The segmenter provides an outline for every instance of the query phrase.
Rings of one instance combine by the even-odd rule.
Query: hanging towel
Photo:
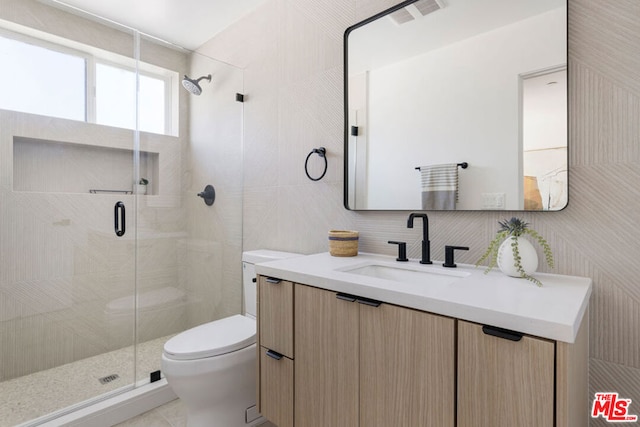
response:
[[[455,162],[450,164],[444,164],[424,166],[420,166],[422,191],[422,210],[455,210],[458,199],[458,167]]]

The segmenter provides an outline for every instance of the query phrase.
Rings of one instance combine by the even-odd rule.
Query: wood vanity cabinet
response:
[[[259,396],[261,396],[259,410],[260,412],[279,427],[294,427],[293,415],[294,377],[293,361],[285,356],[277,359],[270,356],[267,348],[260,347],[260,377]]]
[[[458,427],[552,427],[554,415],[554,362],[554,341],[515,334],[500,334],[498,329],[485,329],[480,325],[458,320]]]
[[[294,401],[296,427],[315,426],[349,427],[358,426],[359,414],[359,306],[352,301],[336,299],[337,293],[295,284],[295,362],[294,373],[295,394]]]
[[[588,310],[582,320],[576,339],[573,344],[510,332],[461,320],[457,320],[457,336],[458,340],[457,355],[457,427],[583,427],[589,424],[588,370]]]
[[[259,342],[258,373],[258,402],[261,413],[279,427],[375,427],[414,426],[437,427],[582,427],[589,422],[587,372],[588,348],[588,312],[584,317],[575,343],[571,344],[523,335],[517,342],[484,331],[482,325],[290,282],[270,283],[260,276],[258,314]],[[278,361],[268,355],[269,350],[283,356]]]
[[[414,426],[454,427],[455,417],[455,323],[453,319],[303,285],[294,284],[294,295],[293,408],[286,418],[293,417],[295,427]],[[260,410],[264,416],[280,427],[285,427],[277,421],[290,409],[283,403],[277,411],[268,402],[274,398],[264,395],[269,391],[276,394],[286,381],[270,379],[273,364],[261,342],[260,383]],[[261,316],[267,301],[260,300],[260,326],[262,338],[262,323],[267,321]],[[267,286],[261,279],[260,286]]]
[[[428,426],[453,427],[455,420],[455,319],[384,303],[377,307],[364,304],[359,306],[360,316],[360,426],[386,427],[391,426]]]
[[[259,326],[259,341],[261,346],[268,348],[286,356],[290,359],[293,359],[293,327],[294,323],[293,316],[293,283],[276,278],[261,276],[258,277],[258,291],[259,315],[260,319]]]
[[[258,276],[258,302],[257,306],[258,322],[257,335],[258,339],[257,352],[258,377],[257,394],[257,405],[260,412],[279,427],[294,427],[293,412],[294,382],[293,347],[293,283],[275,278]]]

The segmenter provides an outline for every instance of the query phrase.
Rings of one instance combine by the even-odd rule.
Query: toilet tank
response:
[[[255,269],[255,264],[265,262],[278,260],[302,256],[302,254],[268,250],[264,250],[243,251],[242,261],[243,275],[244,314],[256,318],[257,286],[255,280],[256,276]]]

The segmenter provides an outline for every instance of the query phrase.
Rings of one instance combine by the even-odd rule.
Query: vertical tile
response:
[[[639,343],[631,331],[639,328],[635,307],[639,300],[637,282],[638,235],[637,195],[640,123],[638,48],[640,9],[636,1],[627,0],[611,4],[602,4],[592,0],[569,0],[570,106],[570,200],[568,208],[561,212],[520,214],[546,237],[557,256],[554,270],[544,266],[540,270],[593,277],[595,289],[592,319],[597,319],[598,327],[591,330],[592,356],[617,363],[621,373],[639,363],[631,354]],[[271,103],[278,113],[271,112],[255,125],[248,119],[246,126],[256,137],[251,144],[278,151],[278,181],[269,180],[269,189],[245,191],[244,224],[244,248],[265,246],[307,252],[325,250],[323,228],[335,223],[361,231],[360,249],[393,255],[394,249],[385,242],[390,239],[407,240],[411,257],[419,257],[420,231],[406,229],[406,212],[344,212],[340,195],[333,196],[320,186],[311,185],[302,173],[300,163],[311,147],[324,144],[339,152],[342,144],[342,124],[341,47],[333,42],[347,26],[398,3],[394,0],[356,0],[347,4],[337,1],[307,1],[293,5],[288,0],[279,0],[274,22],[279,22],[277,50],[278,63],[277,104]],[[470,250],[460,255],[461,262],[475,263],[497,230],[497,221],[512,216],[514,212],[430,212],[433,258],[440,258],[445,244],[468,245]],[[605,367],[592,365],[592,387],[601,384]],[[276,122],[278,134],[260,138],[258,130]],[[260,167],[257,158],[245,157],[245,166],[248,170]],[[278,224],[276,228],[259,227],[261,215]],[[336,170],[328,181],[341,186],[341,172]],[[247,74],[248,81],[261,78],[257,69],[254,75]],[[621,337],[603,341],[605,335]],[[336,19],[336,14],[344,14],[344,19]],[[632,385],[629,393],[639,392]]]

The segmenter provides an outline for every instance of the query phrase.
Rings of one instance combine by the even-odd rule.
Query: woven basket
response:
[[[339,230],[331,230],[329,233],[329,251],[332,256],[341,257],[347,257],[356,256],[358,253],[358,243],[359,235],[357,231]]]

